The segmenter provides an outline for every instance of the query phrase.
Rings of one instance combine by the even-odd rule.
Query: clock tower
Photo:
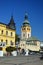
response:
[[[29,39],[27,38],[31,37],[31,29],[30,22],[28,20],[28,15],[29,14],[25,13],[24,21],[21,28],[21,39]]]

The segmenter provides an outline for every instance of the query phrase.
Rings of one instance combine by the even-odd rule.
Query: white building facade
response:
[[[21,28],[21,37],[19,46],[22,50],[23,49],[27,50],[26,49],[28,50],[35,51],[39,51],[40,49],[40,42],[36,37],[32,37],[31,34],[31,29],[30,22],[28,20],[28,14],[26,12],[24,19],[24,21]],[[28,43],[27,44],[27,42],[28,42]]]

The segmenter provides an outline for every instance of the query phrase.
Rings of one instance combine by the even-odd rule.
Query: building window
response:
[[[2,42],[0,45],[1,46],[2,46]]]
[[[0,50],[3,50],[2,46],[1,48],[0,46]]]
[[[2,35],[3,33],[3,29],[1,33]]]
[[[6,46],[8,42],[8,41],[7,39],[6,42]]]
[[[11,31],[11,37],[13,35]]]
[[[14,42],[10,41],[10,44],[13,45],[13,43]]]
[[[30,31],[30,29],[28,28],[26,29]]]
[[[27,29],[28,31],[28,28]]]
[[[3,43],[3,39],[2,38],[0,46],[4,46],[1,44]]]
[[[23,37],[25,37],[25,34],[23,34]]]
[[[29,39],[29,35],[28,33],[28,37]]]
[[[22,44],[21,45],[22,47]]]
[[[24,29],[25,31],[25,28]]]
[[[24,47],[24,44],[23,45]]]
[[[8,31],[6,31],[6,35],[8,35]]]
[[[5,44],[2,45],[5,46]]]
[[[25,30],[27,28],[22,28],[22,30]]]
[[[3,40],[0,41],[3,42]]]

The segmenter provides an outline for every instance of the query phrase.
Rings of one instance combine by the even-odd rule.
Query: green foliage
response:
[[[18,47],[19,51],[21,48],[22,47]]]
[[[17,47],[12,47],[10,46],[6,48],[6,51],[8,52],[12,52],[17,49],[15,48]]]
[[[41,47],[42,52],[43,51],[43,47]]]
[[[18,43],[20,39],[18,35],[16,33],[15,38],[15,42],[17,42],[18,40]]]

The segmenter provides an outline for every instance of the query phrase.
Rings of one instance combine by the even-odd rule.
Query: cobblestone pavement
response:
[[[0,65],[43,65],[43,60],[40,60],[40,56],[36,55],[31,55],[27,56],[22,56],[12,57],[14,56],[8,57],[0,57]]]

